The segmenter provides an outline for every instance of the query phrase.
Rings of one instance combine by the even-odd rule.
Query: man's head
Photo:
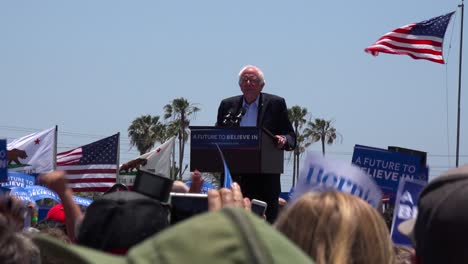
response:
[[[420,195],[418,203],[418,214],[413,231],[417,258],[420,259],[422,264],[437,263],[468,263],[468,165],[460,168],[454,169],[449,171],[430,182],[423,190]]]
[[[262,71],[257,67],[252,65],[248,65],[243,67],[239,73],[239,85],[247,103],[251,103],[256,100],[256,99],[262,90],[265,84],[264,76]]]
[[[82,223],[80,227],[77,239],[78,244],[84,245],[89,247],[119,254],[125,253],[130,247],[157,233],[169,226],[169,209],[161,203],[142,194],[130,191],[119,191],[106,194],[91,204],[88,208]]]

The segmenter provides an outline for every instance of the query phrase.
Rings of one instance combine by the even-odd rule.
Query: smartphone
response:
[[[267,206],[267,203],[263,201],[255,199],[254,199],[252,200],[251,201],[251,209],[253,213],[261,217],[263,217],[265,214]]]
[[[170,193],[171,215],[171,224],[177,223],[193,216],[208,211],[208,198],[207,194],[183,193]]]
[[[134,191],[148,196],[159,201],[164,203],[168,202],[173,183],[174,182],[170,179],[161,175],[149,171],[143,170],[138,170],[133,188]]]

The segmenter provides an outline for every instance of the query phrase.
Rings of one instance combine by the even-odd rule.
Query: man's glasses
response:
[[[245,83],[249,81],[249,82],[254,83],[259,83],[262,81],[256,76],[243,76],[240,78],[240,82]]]

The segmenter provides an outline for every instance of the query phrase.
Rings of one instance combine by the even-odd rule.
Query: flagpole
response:
[[[459,165],[459,153],[460,131],[460,123],[461,101],[461,88],[462,66],[462,58],[463,36],[463,31],[464,9],[464,0],[462,0],[462,2],[459,6],[461,9],[461,18],[460,37],[459,58],[459,66],[458,87],[458,104],[457,125],[457,132],[456,153],[456,167],[460,166]]]

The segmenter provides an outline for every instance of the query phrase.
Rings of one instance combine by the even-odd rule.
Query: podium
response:
[[[265,173],[274,174],[279,174],[283,173],[284,152],[276,147],[276,143],[273,135],[266,129],[254,127],[221,127],[199,126],[191,126],[190,145],[191,149],[190,154],[190,172],[196,169],[202,172],[224,172],[223,164],[217,145],[221,149],[231,174],[261,174]]]

